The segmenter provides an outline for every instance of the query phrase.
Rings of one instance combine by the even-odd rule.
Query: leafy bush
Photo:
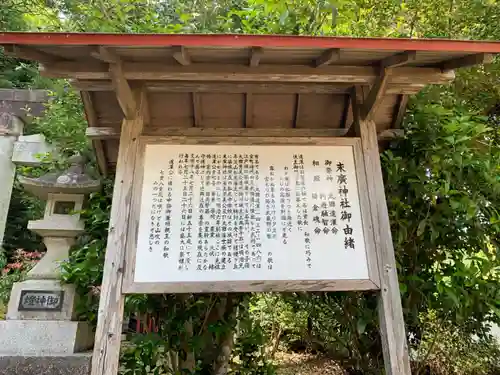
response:
[[[452,322],[439,320],[434,312],[421,315],[421,326],[423,330],[422,341],[414,355],[414,366],[413,373],[422,374],[430,373],[434,375],[495,375],[500,374],[500,345],[497,340],[489,335],[484,335],[480,337],[469,335],[467,329],[463,330]]]

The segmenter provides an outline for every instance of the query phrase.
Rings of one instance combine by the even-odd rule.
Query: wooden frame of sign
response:
[[[328,138],[321,129],[318,133],[320,138],[315,139],[315,130],[307,130],[305,135],[301,129],[283,131],[283,136],[279,136],[279,132],[272,131],[266,136],[266,131],[259,131],[259,137],[253,137],[236,130],[237,139],[229,137],[227,129],[215,129],[209,132],[199,129],[190,129],[187,136],[180,135],[183,131],[163,129],[156,142],[180,144],[193,141],[215,143],[223,141],[230,142],[269,144],[306,144],[310,145],[326,143],[354,145],[356,158],[359,186],[365,186],[368,195],[361,194],[363,213],[363,225],[374,250],[369,263],[373,285],[352,289],[368,289],[372,286],[380,291],[379,304],[379,321],[386,373],[390,375],[411,375],[396,264],[384,189],[379,152],[377,128],[368,111],[362,110],[363,96],[359,94],[360,90],[356,86],[350,97],[354,120],[348,135],[354,135],[359,138]],[[140,188],[137,183],[143,156],[140,145],[143,138],[143,129],[148,117],[146,90],[139,90],[134,93],[136,100],[135,111],[123,120],[120,137],[109,232],[99,310],[99,316],[91,375],[115,375],[118,370],[119,354],[124,307],[124,293],[140,292],[157,293],[167,290],[164,284],[157,288],[152,284],[145,287],[132,282],[134,254],[130,250],[135,244],[136,213]],[[334,282],[329,289],[336,289]],[[261,289],[270,291],[271,287]],[[281,290],[286,289],[282,283]]]
[[[223,292],[373,290],[380,287],[363,157],[360,138],[210,137],[154,137],[140,136],[133,183],[132,200],[126,253],[127,257],[123,293],[190,293]],[[279,234],[273,239],[258,238],[263,247],[247,251],[246,263],[241,263],[242,269],[238,269],[237,258],[228,255],[226,265],[226,252],[220,252],[220,239],[206,238],[205,252],[196,249],[196,242],[185,250],[192,252],[189,268],[180,270],[184,246],[177,241],[187,221],[181,222],[180,203],[182,186],[178,172],[181,160],[172,168],[174,201],[170,204],[179,210],[165,214],[165,203],[159,204],[158,220],[151,218],[158,227],[155,242],[149,216],[153,192],[152,171],[168,170],[167,159],[171,157],[172,167],[179,152],[191,154],[217,153],[222,166],[222,154],[240,152],[243,145],[245,156],[254,152],[265,153],[260,157],[261,170],[266,161],[277,174],[290,170],[291,180],[299,176],[298,169],[292,173],[292,156],[298,154],[305,159],[302,165],[305,178],[321,173],[325,168],[323,164],[329,153],[337,157],[332,167],[327,167],[330,173],[329,181],[322,176],[323,182],[306,181],[310,188],[325,192],[317,195],[317,204],[309,202],[311,191],[306,192],[304,183],[304,195],[297,204],[295,195],[299,185],[290,186],[292,209],[289,229],[278,217]],[[341,196],[337,194],[337,179],[343,176],[355,187],[354,192],[345,190],[345,213],[349,218],[341,217]],[[193,232],[197,233],[200,239],[203,235],[203,226],[199,227],[196,220],[201,211],[198,203],[193,206]],[[249,221],[243,231],[249,234],[239,243],[250,242],[251,225],[257,220],[259,229],[267,224],[259,217]],[[264,206],[263,172],[254,183],[262,193],[258,205]],[[352,171],[335,173],[335,164],[341,159]],[[170,256],[164,259],[161,252],[164,238],[170,243]],[[218,247],[210,257],[211,268],[207,268],[208,243],[215,245],[217,240]],[[208,183],[201,183],[203,176],[195,175],[199,183],[195,188],[197,197]],[[274,254],[274,264],[268,265],[259,253]],[[301,226],[302,206],[310,203],[303,211],[309,218],[309,225]],[[322,157],[321,166],[311,167],[312,156]],[[304,238],[311,242],[309,256],[304,256]],[[162,175],[162,192],[166,194],[167,175]],[[167,240],[166,226],[172,227],[172,238]],[[250,199],[248,194],[244,210],[249,214]],[[348,243],[349,239],[358,243],[357,247]],[[146,148],[152,152],[146,161]],[[232,228],[228,236],[236,237]],[[250,264],[257,257],[260,263]],[[285,179],[276,177],[277,184]],[[165,215],[170,224],[164,225]],[[300,206],[300,212],[295,210],[295,205]],[[259,214],[265,217],[263,208]],[[169,217],[177,217],[173,223]],[[347,228],[348,236],[342,228]],[[327,201],[329,193],[332,200]],[[233,196],[233,189],[228,195]]]

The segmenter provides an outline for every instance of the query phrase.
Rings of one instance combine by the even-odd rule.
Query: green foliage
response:
[[[422,314],[421,325],[423,329],[422,342],[415,354],[414,372],[418,374],[428,372],[437,375],[494,375],[500,373],[500,348],[497,340],[489,335],[482,337],[472,337],[467,331],[462,330],[460,326],[439,320],[432,310],[427,314]]]
[[[479,329],[478,323],[488,319],[499,320],[491,311],[500,307],[500,292],[497,287],[499,280],[498,237],[500,222],[498,208],[500,204],[500,148],[493,142],[499,129],[488,128],[485,118],[469,115],[459,109],[449,110],[437,105],[418,106],[407,116],[406,136],[382,156],[386,174],[386,189],[394,239],[396,248],[407,324],[417,327],[419,313],[432,308],[443,316],[453,315],[453,320],[460,324],[469,324],[471,328]]]

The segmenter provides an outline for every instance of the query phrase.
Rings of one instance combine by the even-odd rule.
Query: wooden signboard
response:
[[[368,200],[364,166],[359,139],[323,139],[316,144],[232,144],[230,139],[216,144],[175,144],[174,140],[155,140],[145,137],[140,144],[134,184],[132,212],[127,253],[129,266],[125,279],[124,292],[132,293],[321,290],[358,290],[377,289],[379,285]]]

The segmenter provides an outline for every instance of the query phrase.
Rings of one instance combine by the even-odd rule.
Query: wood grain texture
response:
[[[373,219],[371,212],[369,198],[367,192],[369,188],[367,180],[365,164],[361,142],[356,142],[353,146],[353,150],[356,172],[357,184],[359,192],[359,199],[365,244],[367,259],[369,277],[378,290],[380,287],[380,280],[375,243]]]
[[[137,155],[139,137],[143,128],[142,109],[145,102],[145,92],[140,98],[139,104],[134,119],[123,121],[113,195],[103,277],[99,306],[97,326],[96,330],[91,375],[116,375],[118,370],[120,345],[123,318],[124,298],[122,292],[123,276],[127,268],[125,261],[125,251],[127,243],[127,235],[131,206],[131,202],[135,163]]]
[[[157,81],[161,80],[184,81],[259,82],[318,82],[365,84],[372,84],[379,75],[376,67],[342,66],[326,66],[319,69],[314,67],[287,65],[261,65],[254,67],[231,64],[222,65],[214,64],[194,64],[187,66],[170,66],[158,63],[147,63],[127,62],[122,64],[124,77],[129,80],[146,80]],[[56,62],[45,66],[43,74],[49,77],[53,74],[70,78],[93,80],[110,80],[110,74],[105,63],[85,64],[70,62]],[[426,83],[441,84],[450,82],[455,76],[453,71],[442,72],[439,68],[398,67],[394,69],[390,82],[396,84]]]
[[[480,54],[475,54],[455,59],[451,59],[441,64],[441,68],[445,71],[466,67],[472,66],[480,64],[488,64],[493,61],[494,55],[489,53],[478,53]]]
[[[269,128],[265,129],[237,128],[221,128],[217,129],[211,128],[175,128],[151,127],[144,130],[144,135],[149,136],[179,136],[202,137],[278,137],[283,136],[295,138],[296,137],[342,137],[345,133],[347,129],[330,129],[326,128],[316,129],[273,129]],[[86,136],[92,139],[118,139],[120,136],[120,130],[109,127],[90,127],[86,129]]]
[[[378,286],[370,280],[338,280],[334,281],[328,280],[300,280],[298,281],[241,281],[202,283],[192,282],[164,283],[137,283],[127,284],[124,293],[129,294],[140,293],[138,294],[173,293],[216,293],[239,292],[269,292],[292,291],[352,291],[377,290]]]
[[[119,104],[124,114],[125,118],[132,119],[135,114],[136,110],[136,104],[134,96],[128,82],[123,73],[122,65],[118,60],[118,62],[109,64],[109,72],[111,79],[116,95]]]
[[[380,75],[372,87],[370,91],[366,100],[363,105],[363,114],[365,118],[375,117],[378,109],[383,101],[392,70],[391,68],[381,68]]]
[[[218,83],[206,82],[181,82],[183,81],[156,82],[148,81],[144,83],[149,92],[175,92],[180,93],[184,92],[188,93],[193,92],[222,93],[266,93],[277,94],[296,93],[305,94],[309,93],[322,94],[337,94],[348,93],[352,86],[348,83],[325,84],[319,83],[280,83],[272,82],[264,83],[238,82],[226,83],[222,82]],[[107,80],[73,80],[72,86],[79,90],[86,91],[109,91],[113,90],[111,82]],[[406,84],[389,84],[387,90],[387,94],[401,94],[406,93],[410,94],[417,93],[426,86],[425,84],[410,83]]]
[[[395,258],[385,194],[378,145],[376,124],[370,120],[360,119],[356,127],[361,138],[366,174],[371,215],[374,228],[374,240],[377,257],[377,263],[380,279],[379,320],[386,375],[411,375],[409,362],[407,342]]]

